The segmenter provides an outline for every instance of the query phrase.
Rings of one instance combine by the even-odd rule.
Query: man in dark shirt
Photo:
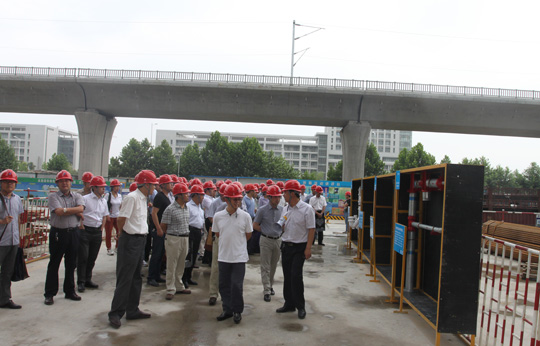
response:
[[[161,278],[160,271],[161,273],[161,265],[164,253],[164,239],[163,232],[160,226],[163,213],[171,203],[168,193],[172,191],[173,181],[169,175],[162,175],[159,179],[159,183],[161,187],[161,191],[153,198],[152,219],[154,226],[152,233],[152,254],[150,259],[148,276],[147,280],[147,284],[153,286],[158,287],[160,282],[164,283],[165,279]]]

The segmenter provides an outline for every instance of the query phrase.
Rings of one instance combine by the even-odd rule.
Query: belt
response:
[[[124,231],[123,230],[123,234],[125,234],[129,236],[138,237],[146,237],[146,234],[131,234]]]
[[[71,231],[75,231],[79,228],[76,227],[64,228],[59,228],[52,226],[51,225],[51,230],[60,231],[67,231],[67,232]]]
[[[203,230],[201,228],[197,228],[192,226],[189,226],[189,230],[191,231],[192,230],[199,231]]]
[[[97,230],[101,231],[101,225],[97,227],[88,226],[84,225],[85,229],[87,228],[95,230]]]
[[[189,237],[189,234],[181,234],[183,235],[177,234],[168,233],[165,235],[169,236],[182,237]]]
[[[282,245],[287,246],[300,246],[308,244],[306,243],[300,243],[286,242],[282,242]]]
[[[264,234],[265,233],[261,233],[261,235],[267,238],[276,240],[281,238],[281,236],[276,237],[272,237]]]

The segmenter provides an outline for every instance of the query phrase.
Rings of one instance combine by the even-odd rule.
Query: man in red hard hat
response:
[[[49,246],[50,258],[47,270],[45,285],[44,302],[47,305],[54,305],[54,297],[58,292],[59,281],[58,274],[59,267],[63,257],[65,262],[65,273],[63,289],[66,299],[78,301],[82,298],[75,293],[75,286],[74,273],[76,266],[77,255],[79,239],[78,231],[79,221],[84,210],[85,203],[83,197],[77,192],[71,191],[71,187],[73,179],[70,173],[65,170],[61,170],[56,177],[56,181],[59,191],[49,193],[48,198],[50,213],[50,223],[51,227],[49,237]]]
[[[75,191],[77,192],[83,196],[90,194],[92,192],[91,189],[91,181],[94,176],[93,173],[89,172],[84,172],[81,178],[81,179],[83,182],[83,188],[79,190]]]
[[[211,226],[211,222],[208,214],[210,210],[211,205],[214,200],[216,193],[216,186],[210,181],[208,181],[203,184],[203,188],[205,193],[204,198],[202,202],[202,207],[204,211],[205,223],[203,230],[204,234],[202,236],[201,242],[200,244],[199,253],[204,254],[202,260],[202,264],[211,264],[211,249],[206,250],[207,246],[211,247],[211,239],[208,239],[208,235],[210,231]]]
[[[86,288],[97,289],[99,285],[92,281],[92,272],[101,246],[103,230],[107,217],[109,213],[106,201],[103,197],[106,185],[104,178],[100,176],[94,176],[90,182],[92,193],[84,196],[85,208],[83,213],[84,219],[81,221],[83,226],[79,233],[79,241],[77,265],[77,284],[79,292],[84,292]]]
[[[158,288],[159,283],[163,283],[166,281],[161,276],[161,269],[163,256],[165,252],[164,234],[160,226],[162,216],[164,211],[171,203],[170,193],[172,190],[174,184],[172,179],[169,175],[165,174],[159,177],[159,186],[161,187],[161,191],[156,194],[153,200],[153,205],[151,213],[151,219],[153,226],[151,229],[152,245],[152,251],[148,268],[147,284]]]
[[[110,183],[110,187],[111,191],[105,197],[110,215],[106,222],[105,227],[106,239],[107,253],[109,256],[113,256],[117,250],[118,244],[117,238],[119,233],[119,229],[117,224],[117,220],[122,200],[122,195],[120,192],[122,185],[118,179],[113,179]],[[115,250],[112,250],[112,232],[113,226],[116,231],[116,245]],[[136,183],[135,188],[136,190]]]
[[[245,273],[245,267],[249,257],[247,251],[247,241],[250,239],[252,231],[252,221],[249,214],[240,209],[242,201],[242,191],[238,186],[230,185],[225,189],[225,195],[227,203],[227,208],[215,214],[214,218],[213,229],[219,239],[219,251],[218,255],[219,271],[219,289],[222,299],[222,305],[223,311],[217,318],[218,322],[232,317],[236,324],[240,323],[242,318],[241,314],[244,308],[243,293],[243,284]]]
[[[143,170],[136,176],[137,190],[128,194],[123,200],[118,219],[118,225],[121,230],[120,234],[116,270],[116,287],[108,316],[110,325],[114,328],[120,328],[122,315],[126,314],[126,320],[150,318],[151,314],[142,312],[139,308],[140,297],[142,286],[141,270],[148,227],[147,221],[148,213],[148,196],[152,194],[158,182],[154,173],[149,170]]]
[[[261,276],[263,287],[263,297],[266,302],[271,302],[271,295],[275,294],[273,287],[275,273],[281,252],[281,241],[282,227],[278,224],[284,207],[278,205],[282,195],[281,191],[278,186],[271,186],[266,190],[269,197],[269,204],[259,208],[254,220],[253,225],[254,230],[261,232],[260,245],[260,254]]]
[[[284,187],[284,197],[288,204],[283,210],[280,222],[283,226],[282,245],[282,265],[284,277],[284,282],[283,293],[285,301],[284,305],[276,310],[277,313],[293,312],[298,309],[298,317],[303,320],[306,315],[305,306],[303,276],[303,269],[304,261],[311,257],[311,247],[314,239],[315,229],[315,218],[313,208],[306,203],[300,200],[300,184],[295,180],[288,180]]]
[[[16,173],[10,169],[0,172],[1,189],[0,194],[1,201],[0,206],[0,244],[0,308],[16,309],[20,309],[22,306],[13,302],[11,294],[11,279],[14,269],[16,257],[20,241],[19,234],[19,217],[24,211],[23,205],[20,197],[13,193],[18,181]]]
[[[323,186],[317,186],[315,190],[317,194],[310,199],[309,203],[313,208],[315,212],[316,231],[318,239],[318,245],[325,246],[323,242],[325,226],[325,210],[327,203],[325,197],[321,194],[323,194]]]
[[[204,211],[202,208],[202,202],[204,198],[204,191],[202,185],[194,184],[191,189],[190,193],[191,199],[187,204],[189,211],[189,228],[190,232],[189,241],[189,249],[187,259],[191,264],[185,268],[182,280],[187,289],[190,285],[197,285],[199,284],[192,279],[192,272],[196,264],[197,256],[202,234],[202,230],[204,226]]]

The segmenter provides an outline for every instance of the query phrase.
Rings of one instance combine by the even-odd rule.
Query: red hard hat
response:
[[[107,186],[103,177],[101,176],[95,176],[91,179],[90,184],[90,186],[100,187],[104,187]]]
[[[223,183],[220,187],[219,191],[220,195],[224,195],[225,194],[225,190],[228,185],[228,184]]]
[[[272,196],[282,196],[281,190],[280,189],[277,185],[273,185],[268,188],[267,195]]]
[[[180,182],[179,178],[176,176],[178,175],[172,174],[170,176],[172,180],[172,182],[176,183]]]
[[[202,185],[202,182],[197,178],[195,178],[191,180],[190,183],[191,186],[196,185]]]
[[[62,170],[57,174],[56,178],[56,182],[58,182],[60,180],[68,180],[73,181],[73,179],[71,175],[68,171],[64,170]]]
[[[111,187],[116,186],[122,186],[122,182],[121,184],[120,181],[117,179],[113,179],[110,183],[110,185]]]
[[[9,169],[5,169],[7,170],[2,171],[0,175],[0,180],[3,181],[13,181],[17,183],[18,183],[17,175],[16,174],[13,170]]]
[[[134,182],[130,185],[129,190],[131,192],[132,192],[136,190],[137,188],[137,183]]]
[[[301,190],[304,190],[305,192],[306,186],[303,184],[300,186]]]
[[[220,180],[216,182],[216,186],[218,190],[223,183],[224,185],[224,181]]]
[[[315,191],[318,193],[323,193],[323,187],[321,186],[317,186]]]
[[[259,191],[259,186],[258,188],[257,184],[253,184],[254,190],[254,191],[258,193]]]
[[[269,178],[266,182],[266,185],[269,186],[274,185],[274,182],[270,179]]]
[[[348,191],[344,194],[347,196],[351,196],[351,192],[349,191]]]
[[[207,189],[216,189],[216,186],[212,183],[214,182],[208,181],[203,184],[203,188],[206,190]]]
[[[179,183],[175,185],[172,191],[175,196],[179,194],[186,194],[190,193],[190,192],[187,185],[184,183]]]
[[[312,185],[311,188],[312,191],[316,191],[317,187],[317,185]]]
[[[264,193],[267,192],[268,188],[267,186],[263,186],[262,188],[262,192]]]
[[[244,191],[244,186],[238,181],[236,181],[231,184],[234,185],[235,185],[239,187],[241,193],[242,192]]]
[[[166,174],[164,174],[159,177],[159,185],[170,183],[174,182],[170,175]]]
[[[244,187],[244,191],[247,192],[254,190],[254,188],[253,184],[246,184]]]
[[[282,189],[284,188],[284,184],[283,181],[279,181],[275,184]]]
[[[231,180],[227,179],[225,181],[226,184],[230,184],[233,182]]]
[[[86,183],[90,183],[92,179],[95,176],[90,172],[86,172],[84,173],[83,173],[82,177],[82,181]]]
[[[296,180],[288,180],[284,185],[284,190],[291,190],[299,192],[301,192],[301,188],[299,182]]]
[[[152,184],[158,184],[158,181],[154,172],[150,170],[142,170],[137,174],[135,178],[135,182],[138,184],[147,184],[145,183]]]
[[[204,194],[204,191],[202,186],[198,184],[192,186],[191,189],[190,193],[193,194]]]
[[[267,185],[264,183],[260,183],[259,186],[261,188]]]
[[[231,184],[230,186],[229,184],[225,190],[225,197],[232,198],[242,198],[242,190],[235,184]]]

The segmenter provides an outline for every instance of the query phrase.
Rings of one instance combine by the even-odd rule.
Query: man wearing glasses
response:
[[[282,244],[281,248],[282,254],[282,265],[284,277],[284,284],[283,293],[285,301],[284,305],[276,310],[277,313],[293,312],[297,309],[299,318],[304,319],[306,315],[305,306],[303,276],[303,262],[311,257],[311,247],[314,239],[315,227],[315,214],[312,207],[300,199],[301,191],[301,187],[297,180],[288,180],[284,186],[284,197],[288,205],[283,210],[280,222],[283,226]]]

